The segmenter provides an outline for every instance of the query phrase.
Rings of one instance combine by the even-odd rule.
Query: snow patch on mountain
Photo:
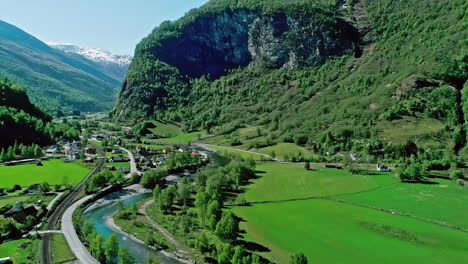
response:
[[[117,64],[121,66],[127,66],[131,63],[132,57],[127,55],[116,55],[109,52],[105,50],[98,48],[91,48],[83,47],[71,44],[66,44],[46,43],[53,48],[61,50],[67,53],[73,53],[81,55],[85,57],[90,60],[101,63],[113,63]]]

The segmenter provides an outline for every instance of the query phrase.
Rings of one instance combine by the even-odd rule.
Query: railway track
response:
[[[56,208],[49,217],[46,226],[46,230],[54,230],[55,226],[60,222],[61,217],[67,208],[71,205],[81,192],[83,188],[87,181],[89,181],[92,176],[101,170],[105,162],[105,154],[101,148],[96,145],[92,144],[97,150],[100,156],[104,158],[99,158],[96,166],[88,175],[83,181],[81,181],[75,189],[65,197],[65,198]],[[53,258],[51,250],[51,243],[53,234],[44,234],[44,235],[40,245],[40,264],[53,264]]]

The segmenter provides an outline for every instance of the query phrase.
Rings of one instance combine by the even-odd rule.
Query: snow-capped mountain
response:
[[[85,57],[90,60],[100,63],[113,63],[117,64],[121,66],[127,66],[131,63],[132,57],[127,55],[115,55],[105,50],[98,48],[88,48],[70,44],[66,44],[46,43],[50,46],[54,48],[59,49],[67,53],[73,53],[81,55]]]

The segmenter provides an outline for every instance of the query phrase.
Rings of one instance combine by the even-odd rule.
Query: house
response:
[[[77,160],[81,158],[81,156],[80,152],[76,151],[72,151],[74,152],[70,152],[68,155],[68,158],[71,160]]]
[[[382,164],[377,164],[377,171],[382,172],[390,172],[390,169],[386,166]]]
[[[115,166],[110,165],[106,165],[105,168],[106,169],[110,170],[111,171],[115,171],[116,170]]]
[[[154,134],[146,134],[146,138],[149,139],[155,139],[156,138]]]
[[[2,264],[13,263],[10,257],[3,257],[5,258],[0,258],[0,264]]]
[[[165,155],[166,154],[170,153],[171,149],[170,151],[170,148],[166,147],[164,147],[162,151]]]
[[[190,149],[186,146],[180,146],[178,150],[180,152],[185,152],[189,150]]]
[[[40,184],[33,184],[29,186],[27,190],[27,193],[32,194],[40,193]]]
[[[108,162],[112,163],[117,162],[124,162],[127,160],[122,156],[113,156],[108,158]]]
[[[84,149],[84,153],[87,154],[96,154],[96,150],[92,148],[87,147]]]
[[[86,163],[93,163],[94,162],[94,158],[92,157],[88,157],[83,161]]]
[[[122,150],[118,147],[114,147],[112,151],[113,154],[121,154],[122,152]]]
[[[6,217],[10,217],[14,219],[16,221],[20,223],[24,223],[26,220],[27,216],[31,216],[29,215],[35,216],[38,212],[38,211],[34,206],[24,207],[22,202],[20,201],[19,201],[9,210],[3,215]]]

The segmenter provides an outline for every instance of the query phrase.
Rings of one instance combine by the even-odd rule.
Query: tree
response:
[[[304,168],[306,169],[304,170],[310,170],[311,168],[310,162],[308,161],[306,161],[305,164]]]
[[[5,158],[6,154],[4,149],[2,147],[0,154],[0,162],[2,162],[6,161]]]
[[[113,263],[114,259],[116,259],[118,256],[119,250],[119,246],[116,233],[111,235],[111,237],[110,235],[104,246],[106,259],[108,263]]]
[[[309,263],[307,257],[302,253],[298,253],[291,255],[289,259],[289,264],[307,264]]]
[[[100,235],[99,234],[94,237],[90,246],[90,251],[91,253],[99,262],[104,263],[106,258],[105,254],[104,245],[104,238]]]
[[[207,206],[209,199],[209,198],[203,187],[198,191],[198,192],[195,198],[195,207],[197,208],[197,212],[200,219],[202,225],[205,225],[205,221],[207,212]]]
[[[17,224],[14,220],[10,218],[6,218],[2,216],[0,216],[0,238],[4,238],[2,237],[8,238],[12,238],[20,235],[20,231],[17,226]]]
[[[232,258],[232,264],[242,264],[242,261],[244,253],[244,249],[240,246],[236,246],[234,250],[234,254]]]
[[[158,186],[157,185],[153,191],[153,198],[155,202],[157,202],[161,193],[161,188]]]
[[[232,252],[232,247],[230,244],[226,243],[221,243],[217,248],[218,257],[217,258],[218,264],[231,264]]]
[[[119,260],[118,264],[135,264],[136,262],[132,256],[130,254],[127,247],[126,247],[119,249],[119,254],[118,254],[120,259]]]
[[[42,149],[36,144],[34,144],[33,151],[34,157],[40,157],[42,154]]]
[[[209,242],[207,237],[205,233],[203,231],[198,238],[197,240],[196,247],[200,252],[205,253],[209,251]]]
[[[208,217],[214,216],[217,222],[220,219],[222,212],[220,204],[217,200],[214,200],[209,203],[207,213]]]
[[[182,202],[185,205],[188,198],[190,198],[191,189],[186,178],[183,178],[178,188],[178,196],[179,198]]]
[[[234,241],[237,237],[239,230],[239,222],[236,218],[232,212],[224,212],[221,219],[216,226],[215,232],[214,232],[221,240],[229,242],[230,241]]]
[[[39,187],[40,192],[45,193],[49,192],[50,190],[50,186],[47,182],[43,182]]]

